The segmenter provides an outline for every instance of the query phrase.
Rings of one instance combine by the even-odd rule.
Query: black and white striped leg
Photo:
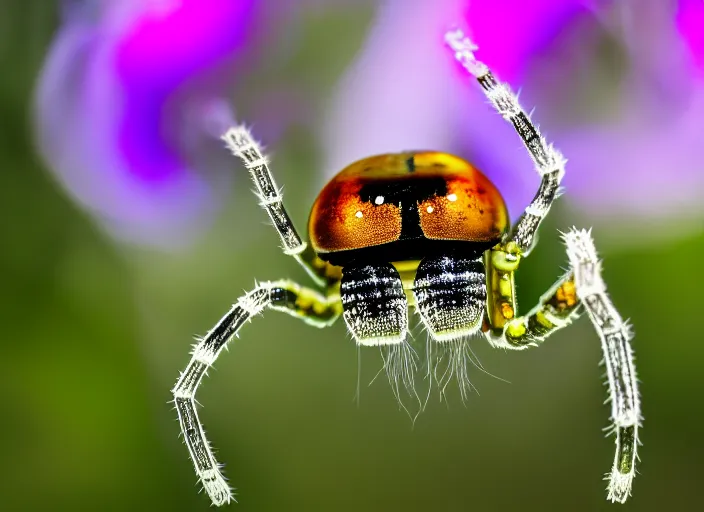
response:
[[[446,33],[445,39],[448,45],[455,53],[456,58],[479,82],[485,94],[503,118],[512,124],[528,150],[538,172],[542,179],[538,192],[511,232],[510,241],[514,242],[523,255],[528,254],[534,245],[536,234],[540,224],[547,214],[554,200],[557,196],[560,183],[564,175],[566,160],[561,153],[550,144],[546,140],[521,106],[516,95],[507,84],[499,82],[487,66],[476,59],[474,53],[478,48],[460,29]]]
[[[633,352],[630,342],[633,336],[629,327],[616,310],[606,292],[606,287],[601,275],[601,267],[591,235],[589,231],[572,229],[564,237],[571,270],[558,281],[541,299],[538,305],[527,314],[510,320],[506,323],[500,336],[489,330],[485,333],[489,342],[496,347],[519,350],[540,345],[550,334],[568,325],[576,315],[580,304],[584,307],[600,338],[608,380],[611,411],[616,448],[612,471],[605,477],[608,481],[608,500],[624,503],[630,495],[634,476],[639,442],[638,435],[641,419],[640,403]]]
[[[319,285],[323,286],[335,279],[327,279],[328,266],[317,260],[313,252],[308,249],[307,243],[303,241],[296,230],[290,217],[283,204],[283,196],[274,179],[268,165],[268,159],[263,153],[261,148],[247,128],[243,126],[237,126],[227,131],[222,138],[234,155],[241,159],[248,171],[256,187],[256,193],[260,200],[260,206],[266,211],[282,242],[282,247],[285,254],[293,256],[306,270]]]
[[[341,314],[341,307],[338,296],[326,297],[286,280],[273,282],[264,282],[238,300],[224,317],[196,344],[190,361],[172,391],[181,429],[197,474],[213,504],[219,506],[230,502],[233,498],[232,490],[227,483],[214,456],[197,413],[195,396],[202,379],[208,368],[212,366],[225,345],[238,331],[242,325],[267,307],[288,313],[301,318],[313,325],[324,327],[330,325]]]
[[[608,500],[624,503],[630,495],[634,476],[639,442],[638,433],[642,418],[633,351],[630,342],[633,337],[630,327],[621,317],[606,292],[606,286],[601,276],[601,267],[590,231],[572,229],[564,235],[570,265],[574,273],[577,296],[583,304],[601,340],[610,393],[611,415],[615,437],[616,451],[612,470],[606,477],[608,484]]]

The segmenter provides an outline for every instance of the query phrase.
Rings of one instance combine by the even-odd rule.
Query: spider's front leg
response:
[[[513,273],[518,269],[521,259],[529,254],[535,243],[538,230],[558,195],[560,183],[565,173],[566,160],[560,152],[547,141],[519,103],[517,95],[513,92],[508,84],[500,82],[486,64],[476,59],[475,52],[478,48],[461,30],[447,32],[445,37],[446,43],[455,53],[456,60],[477,80],[486,96],[500,115],[513,126],[533,160],[536,170],[541,177],[541,183],[533,199],[505,239],[488,253],[485,263],[487,270],[487,282],[491,299],[487,304],[489,320],[493,329],[500,329],[517,314],[513,279]]]
[[[571,270],[556,283],[540,300],[538,305],[526,315],[509,320],[501,331],[489,330],[485,334],[492,345],[510,349],[522,349],[541,344],[549,335],[570,323],[577,313],[577,307],[583,305],[601,340],[608,380],[611,405],[611,419],[615,436],[616,451],[612,471],[607,475],[609,500],[623,503],[630,496],[639,443],[638,434],[641,418],[640,403],[633,352],[630,342],[633,336],[629,327],[616,310],[606,292],[606,287],[601,275],[601,265],[589,231],[572,229],[564,237]]]
[[[260,205],[267,213],[281,241],[284,253],[293,257],[306,271],[316,284],[323,287],[332,285],[340,279],[340,269],[320,259],[307,243],[302,240],[295,227],[283,203],[283,194],[277,185],[269,168],[269,160],[258,143],[247,128],[243,126],[238,126],[228,130],[222,137],[228,147],[242,162],[248,171],[256,188],[255,192],[260,201]]]
[[[508,240],[504,245],[507,253],[517,258],[528,255],[535,242],[535,237],[542,221],[547,215],[558,194],[560,184],[565,172],[566,159],[553,145],[548,142],[521,106],[516,95],[508,84],[499,82],[489,68],[475,57],[474,53],[478,48],[460,29],[446,33],[446,44],[455,52],[455,58],[478,82],[498,113],[506,120],[512,124],[528,151],[541,178],[539,190],[512,230]]]
[[[301,318],[308,323],[318,327],[325,327],[333,323],[341,313],[341,305],[339,295],[333,294],[326,297],[287,280],[272,282],[264,282],[238,300],[229,311],[196,345],[192,353],[192,358],[172,390],[182,433],[197,474],[214,505],[219,506],[230,502],[233,498],[232,490],[227,483],[214,456],[197,413],[195,395],[202,379],[208,368],[212,366],[225,345],[238,331],[243,324],[267,308],[282,311]]]

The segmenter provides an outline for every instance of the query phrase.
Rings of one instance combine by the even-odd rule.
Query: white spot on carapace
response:
[[[363,215],[362,211],[357,211],[355,215],[358,218],[362,218],[363,216]]]
[[[380,205],[384,203],[384,197],[380,195],[378,196],[376,196],[375,201],[374,201],[376,205]]]
[[[452,202],[456,201],[457,199],[457,195],[453,193],[447,195],[447,199]]]
[[[428,206],[426,211],[428,212],[426,213],[431,213],[435,210],[434,209],[432,206]]]

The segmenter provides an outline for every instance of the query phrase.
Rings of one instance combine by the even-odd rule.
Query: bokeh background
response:
[[[602,478],[613,460],[613,441],[602,436],[607,417],[599,341],[584,318],[537,349],[519,353],[492,351],[480,338],[471,344],[486,369],[503,380],[471,369],[478,392],[463,403],[454,387],[442,403],[435,391],[415,423],[401,410],[383,376],[369,385],[382,363],[376,350],[357,350],[341,324],[321,332],[273,311],[247,325],[201,387],[202,418],[240,498],[232,510],[698,510],[704,473],[704,336],[701,326],[704,235],[704,3],[694,0],[524,2],[373,0],[84,1],[2,0],[0,20],[0,243],[2,342],[0,346],[0,510],[207,510],[210,502],[199,491],[170,403],[170,388],[187,361],[192,336],[206,331],[255,279],[306,278],[300,268],[277,249],[278,238],[257,206],[246,173],[216,138],[235,119],[246,121],[269,148],[274,171],[299,230],[304,231],[309,207],[325,180],[347,162],[373,153],[419,147],[453,151],[475,161],[500,186],[515,219],[539,184],[519,141],[452,61],[439,38],[444,28],[457,24],[471,30],[496,72],[514,85],[547,134],[569,158],[565,193],[541,231],[541,242],[518,275],[521,305],[529,309],[566,263],[556,230],[593,225],[613,301],[633,323],[644,416],[642,458],[632,500],[624,506],[607,504]]]

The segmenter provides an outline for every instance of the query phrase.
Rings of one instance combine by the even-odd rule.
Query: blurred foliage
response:
[[[382,363],[374,349],[358,352],[341,324],[320,332],[273,312],[247,326],[202,387],[203,418],[229,476],[240,491],[240,503],[231,510],[679,510],[695,508],[704,471],[701,464],[704,381],[701,376],[704,336],[697,325],[704,279],[701,269],[704,234],[674,243],[647,245],[615,253],[605,248],[605,275],[615,302],[634,324],[645,419],[641,465],[632,500],[624,507],[607,504],[601,475],[611,467],[613,445],[600,430],[607,425],[599,343],[584,319],[537,350],[520,353],[493,352],[479,338],[473,345],[486,368],[511,384],[476,371],[474,382],[481,392],[463,407],[456,390],[449,391],[449,405],[432,396],[427,409],[414,424],[398,407],[383,376],[367,387]],[[209,502],[198,490],[170,403],[169,390],[186,361],[192,334],[204,332],[255,278],[305,277],[292,260],[279,253],[275,233],[264,222],[245,176],[238,176],[236,196],[198,245],[175,255],[115,246],[58,188],[36,155],[31,138],[30,99],[35,77],[56,22],[56,14],[47,1],[3,0],[0,35],[3,76],[0,82],[0,222],[3,336],[0,369],[3,410],[0,425],[0,510],[208,510]],[[319,182],[317,148],[310,134],[292,128],[276,150],[273,165],[281,183],[285,183],[289,208],[301,229]],[[542,234],[542,241],[519,275],[522,305],[531,305],[566,264],[554,229],[566,229],[573,221],[565,207],[557,207]],[[319,92],[332,87],[342,69],[339,56],[318,51],[326,45],[305,38],[292,64],[283,71],[269,70],[268,80],[308,81]],[[350,51],[361,42],[370,12],[326,12],[339,28],[349,18],[357,29],[343,32]],[[314,25],[318,41],[325,37],[326,20],[300,20]],[[335,64],[335,69],[310,78],[312,70]],[[359,382],[359,405],[353,400]]]

